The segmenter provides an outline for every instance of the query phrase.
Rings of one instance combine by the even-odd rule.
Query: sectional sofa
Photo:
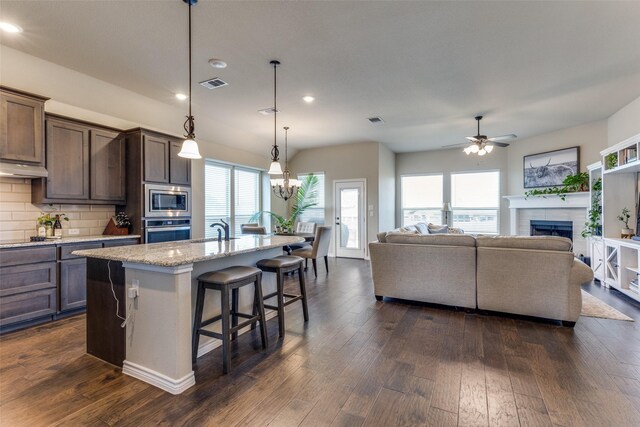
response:
[[[593,278],[592,270],[571,253],[572,244],[569,239],[549,236],[476,236],[461,234],[421,234],[403,231],[378,234],[378,241],[369,244],[375,297],[380,301],[384,296],[467,308],[501,312],[559,320],[566,326],[574,326],[580,314],[582,302],[580,286]]]

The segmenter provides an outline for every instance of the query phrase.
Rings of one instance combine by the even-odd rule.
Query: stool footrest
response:
[[[203,327],[211,324],[222,319],[222,314],[215,316],[200,323],[200,327]]]
[[[223,339],[223,334],[206,330],[202,329],[198,329],[197,333],[215,338],[219,339]]]
[[[230,332],[236,332],[241,329],[245,327],[253,324],[260,320],[260,316],[257,316],[253,317],[249,320],[247,320],[241,323],[236,326],[230,328]]]
[[[274,297],[278,295],[277,291],[275,292],[273,292],[269,294],[264,295],[263,300],[266,300]]]
[[[286,300],[283,302],[284,306],[286,306],[296,302],[302,299],[302,295],[289,295],[285,294],[285,298],[286,297],[291,299]]]

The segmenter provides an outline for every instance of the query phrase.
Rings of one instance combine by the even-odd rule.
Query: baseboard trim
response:
[[[122,372],[125,374],[155,386],[174,395],[180,394],[195,384],[195,377],[193,371],[179,379],[173,379],[165,375],[152,370],[129,361],[125,360],[123,364]]]

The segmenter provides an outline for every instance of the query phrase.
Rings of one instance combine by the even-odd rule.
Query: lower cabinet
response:
[[[0,333],[8,332],[81,312],[87,305],[87,259],[71,254],[76,250],[132,245],[140,243],[138,238],[86,242],[73,244],[51,245],[22,248],[0,249]]]
[[[78,258],[78,259],[59,261],[60,273],[59,279],[60,299],[60,304],[59,311],[62,312],[79,308],[84,308],[86,305],[86,284],[87,270],[85,258]]]

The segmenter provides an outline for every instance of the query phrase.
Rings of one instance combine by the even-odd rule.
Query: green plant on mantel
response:
[[[584,228],[581,233],[582,238],[586,238],[592,236],[600,236],[602,233],[601,217],[602,213],[601,197],[602,193],[602,178],[598,178],[592,181],[592,194],[591,207],[588,212],[587,221]]]
[[[268,214],[276,221],[277,227],[285,232],[289,232],[293,231],[293,227],[298,217],[309,208],[317,205],[316,199],[318,196],[318,191],[317,187],[319,181],[317,176],[310,173],[302,182],[295,195],[292,199],[294,201],[289,218],[280,215],[270,211],[262,211],[258,212],[251,217],[249,221],[252,222],[258,221],[263,214]]]
[[[566,193],[583,192],[588,190],[589,182],[589,176],[587,172],[580,172],[575,174],[567,176],[563,181],[563,185],[560,187],[551,187],[540,189],[535,189],[525,192],[525,198],[533,196],[540,196],[545,197],[549,195],[557,195],[562,201],[566,200]]]
[[[618,154],[616,153],[611,153],[604,157],[606,158],[605,159],[606,169],[608,170],[617,167],[618,158]]]

